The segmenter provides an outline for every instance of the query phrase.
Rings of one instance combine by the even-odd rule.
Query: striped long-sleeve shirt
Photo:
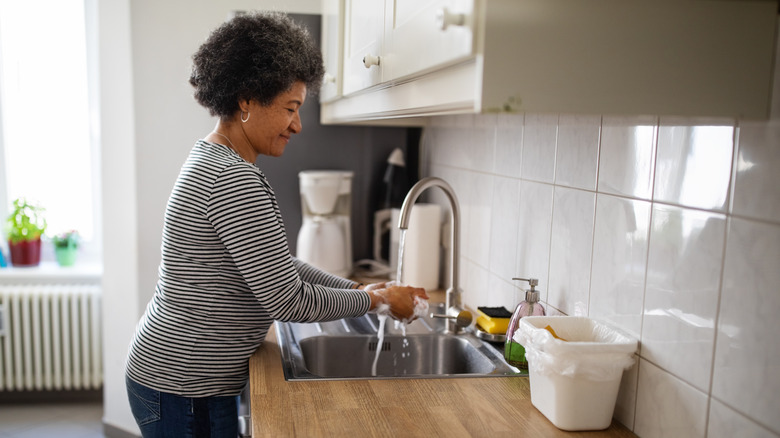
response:
[[[259,169],[225,146],[198,140],[182,168],[166,207],[162,239],[159,278],[154,295],[137,326],[127,359],[127,373],[134,381],[161,391],[192,397],[239,394],[248,379],[248,358],[262,342],[273,320],[306,322],[330,320],[361,315],[369,311],[370,299],[366,293],[352,289],[356,283],[323,272],[290,256],[280,212],[272,189]]]

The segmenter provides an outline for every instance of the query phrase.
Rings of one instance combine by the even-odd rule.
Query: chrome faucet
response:
[[[401,207],[398,227],[402,230],[408,229],[412,208],[420,194],[430,187],[438,187],[442,189],[450,202],[451,212],[450,277],[450,285],[446,292],[446,315],[431,314],[432,317],[446,318],[446,332],[456,334],[462,329],[470,325],[473,319],[471,312],[463,309],[461,305],[461,292],[459,286],[460,209],[458,201],[454,191],[448,183],[438,177],[426,177],[417,182],[409,191]]]

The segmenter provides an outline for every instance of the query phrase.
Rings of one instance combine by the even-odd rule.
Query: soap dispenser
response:
[[[524,300],[518,304],[511,318],[506,334],[504,355],[507,362],[511,365],[525,371],[528,371],[528,364],[525,357],[525,350],[523,346],[513,340],[513,336],[518,327],[521,318],[528,316],[546,316],[544,307],[539,302],[539,293],[535,288],[538,284],[538,279],[532,278],[513,278],[513,280],[518,280],[527,281],[530,285],[530,289],[526,291],[526,295]]]

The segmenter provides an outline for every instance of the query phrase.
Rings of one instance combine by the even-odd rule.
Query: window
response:
[[[99,233],[98,155],[90,122],[91,116],[84,0],[38,0],[32,1],[0,0],[0,159],[0,213],[4,223],[13,200],[19,197],[26,197],[45,208],[49,236],[72,229],[77,230],[83,238],[82,252],[90,258],[97,253]]]

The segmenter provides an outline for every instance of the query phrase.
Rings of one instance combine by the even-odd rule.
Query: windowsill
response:
[[[42,261],[38,266],[32,267],[19,267],[9,266],[4,268],[0,268],[0,283],[56,283],[60,282],[75,283],[98,283],[101,281],[103,269],[101,264],[95,263],[77,262],[74,266],[68,267],[61,267],[56,262],[50,261]]]

